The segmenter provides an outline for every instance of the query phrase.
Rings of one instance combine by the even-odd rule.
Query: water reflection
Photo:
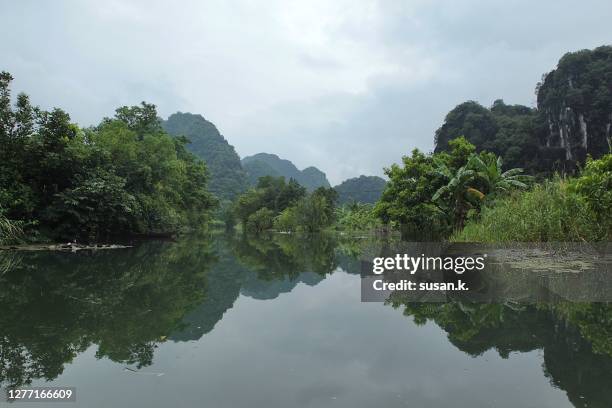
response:
[[[92,345],[97,345],[96,357],[139,368],[154,362],[156,349],[161,343],[199,340],[211,333],[240,296],[269,301],[293,290],[299,283],[315,287],[331,274],[342,271],[354,274],[360,273],[359,255],[384,252],[390,243],[348,239],[332,235],[303,237],[276,235],[257,238],[227,235],[206,239],[191,239],[174,243],[150,242],[126,250],[70,253],[0,253],[0,385],[22,385],[37,379],[52,380],[60,375],[77,356]],[[476,358],[493,349],[505,360],[514,352],[543,351],[544,359],[543,372],[556,387],[566,391],[569,399],[575,407],[609,407],[612,398],[612,306],[604,303],[519,305],[513,304],[472,304],[456,300],[441,304],[412,302],[396,295],[388,303],[419,325],[432,322],[444,330],[452,347]],[[352,321],[345,323],[367,325],[369,321]],[[419,370],[406,362],[406,371]],[[386,335],[393,336],[392,326]]]
[[[204,241],[175,244],[152,242],[127,250],[92,252],[83,251],[72,254],[46,252],[11,254],[12,268],[4,272],[0,279],[0,385],[26,385],[36,378],[53,379],[63,372],[64,365],[93,344],[98,345],[97,357],[142,367],[151,364],[156,345],[172,332],[184,326],[182,319],[186,312],[202,302],[207,291],[206,271],[214,260],[208,244]]]
[[[612,305],[599,303],[584,304],[564,303],[531,305],[473,304],[458,302],[450,302],[442,304],[405,302],[400,296],[389,300],[390,306],[403,309],[403,313],[420,326],[431,320],[447,332],[449,341],[460,350],[474,357],[480,356],[488,350],[494,350],[506,360],[512,352],[528,352],[534,350],[544,350],[544,372],[554,385],[566,391],[569,399],[577,407],[609,407],[612,401],[612,319]]]

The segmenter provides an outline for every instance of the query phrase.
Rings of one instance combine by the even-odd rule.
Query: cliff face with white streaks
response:
[[[542,81],[538,86],[538,111],[547,125],[547,132],[543,137],[545,146],[549,148],[559,148],[563,150],[565,161],[582,161],[588,153],[595,158],[612,150],[612,47],[604,46],[591,50],[585,50],[567,54],[560,60],[557,68],[544,76]]]

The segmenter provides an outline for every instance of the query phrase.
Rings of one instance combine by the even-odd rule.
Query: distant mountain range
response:
[[[311,191],[319,187],[324,187],[329,188],[331,186],[324,173],[315,167],[308,167],[300,171],[291,161],[279,158],[276,154],[259,153],[258,154],[246,157],[241,160],[242,165],[247,174],[249,185],[253,186],[257,184],[257,180],[263,176],[272,176],[276,177],[283,176],[287,180],[294,178],[297,182]]]
[[[210,191],[223,200],[231,200],[248,188],[256,185],[259,178],[263,176],[283,177],[287,180],[293,178],[310,192],[319,187],[331,187],[325,173],[313,166],[300,170],[290,161],[269,153],[260,153],[240,159],[234,148],[220,133],[214,124],[198,114],[177,112],[173,114],[166,120],[161,121],[163,128],[170,134],[176,137],[184,136],[191,142],[187,144],[187,149],[205,162],[210,173]],[[372,203],[377,200],[385,186],[385,182],[382,178],[373,176],[362,176],[346,180],[334,188],[338,191],[340,203],[359,202]]]

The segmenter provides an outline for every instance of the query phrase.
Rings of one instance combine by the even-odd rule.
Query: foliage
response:
[[[434,202],[441,202],[441,208],[447,212],[452,211],[454,217],[456,230],[462,229],[466,218],[470,209],[480,210],[481,205],[492,202],[492,200],[501,195],[510,193],[514,189],[519,188],[523,189],[527,187],[526,176],[521,175],[522,169],[513,169],[503,172],[502,167],[502,158],[484,151],[479,154],[471,153],[464,139],[459,138],[450,142],[451,146],[463,149],[463,155],[469,154],[466,164],[458,169],[454,174],[443,162],[438,165],[438,172],[448,180],[447,184],[438,189],[432,198]],[[439,200],[447,196],[447,202]]]
[[[258,233],[271,229],[273,225],[274,212],[264,206],[248,216],[245,227],[247,231]]]
[[[336,226],[339,230],[346,231],[364,231],[377,229],[382,227],[382,224],[380,220],[376,215],[374,211],[374,206],[370,204],[353,203],[338,207],[336,210]]]
[[[612,155],[606,155],[598,160],[588,160],[584,169],[579,177],[567,180],[557,178],[534,187],[531,191],[520,193],[498,200],[493,207],[484,209],[479,219],[468,223],[463,231],[456,233],[453,239],[460,241],[504,242],[517,241],[603,241],[612,239],[612,218],[609,213],[612,203]]]
[[[0,244],[6,244],[18,242],[23,238],[23,232],[20,223],[9,219],[2,215],[0,210]]]
[[[449,141],[463,135],[471,143],[476,146],[483,148],[485,143],[491,141],[498,130],[497,124],[490,110],[473,101],[467,101],[457,106],[446,115],[445,120],[441,127],[436,131],[435,136],[436,153],[450,150]]]
[[[497,201],[494,206],[484,208],[479,219],[468,222],[463,230],[456,232],[452,239],[458,241],[487,242],[533,242],[560,241],[597,241],[609,236],[610,232],[600,225],[584,200],[569,189],[568,182],[560,179],[536,185],[529,191],[516,193]]]
[[[135,230],[135,225],[138,218],[138,207],[135,197],[125,191],[125,179],[111,173],[100,171],[99,173],[87,178],[81,182],[76,184],[74,188],[69,188],[55,195],[55,200],[45,213],[45,219],[49,220],[50,225],[55,225],[56,231],[60,236],[67,236],[76,229],[84,236],[91,239],[110,236],[114,234],[128,233]]]
[[[419,231],[427,229],[433,233],[443,233],[448,230],[449,219],[432,200],[434,193],[445,184],[444,177],[438,173],[433,156],[424,154],[415,149],[410,156],[403,157],[403,168],[395,164],[384,170],[389,179],[381,198],[376,204],[374,210],[375,214],[385,223],[395,222],[404,228]]]
[[[333,188],[338,192],[338,200],[339,204],[348,204],[353,202],[374,204],[380,197],[385,187],[386,181],[380,177],[372,176],[359,176],[361,177],[348,179]]]
[[[205,162],[210,172],[210,191],[221,199],[232,199],[245,190],[247,186],[246,172],[242,168],[239,157],[234,149],[219,132],[213,123],[209,122],[201,115],[177,112],[171,115],[167,120],[162,122],[163,128],[170,134],[176,137],[185,136],[188,140],[186,149]]]
[[[0,143],[3,147],[0,151],[0,204],[7,218],[23,223],[29,235],[35,232],[33,226],[55,239],[74,238],[98,239],[104,236],[127,233],[173,232],[182,228],[201,226],[208,218],[208,212],[216,203],[207,190],[208,175],[205,165],[185,150],[185,138],[171,138],[160,126],[154,105],[143,103],[139,106],[118,108],[114,118],[105,118],[98,127],[83,130],[71,123],[69,115],[58,109],[47,112],[31,106],[26,95],[19,95],[14,110],[11,105],[9,85],[12,78],[8,73],[1,73],[0,78]]]
[[[273,218],[281,212],[306,194],[305,188],[299,185],[296,181],[292,179],[287,183],[283,177],[276,178],[270,176],[266,176],[259,179],[257,186],[249,190],[237,198],[234,204],[234,212],[237,219],[246,227],[251,215],[264,208],[269,210]]]
[[[404,168],[394,165],[385,171],[390,180],[380,200],[375,207],[375,213],[386,223],[393,221],[401,225],[405,236],[412,232],[421,232],[420,236],[411,236],[412,239],[437,237],[448,234],[454,229],[461,229],[471,209],[477,212],[486,202],[488,197],[492,198],[515,187],[526,187],[519,179],[520,168],[502,172],[501,160],[491,153],[483,151],[475,154],[475,146],[462,137],[447,142],[452,151],[425,155],[417,150],[413,151],[412,156],[403,158]],[[421,235],[425,230],[430,236]]]
[[[608,238],[612,237],[612,217],[610,213],[612,208],[612,154],[608,154],[597,160],[588,159],[585,167],[580,176],[570,182],[569,187],[570,191],[580,196],[590,211],[593,218],[593,224],[599,225],[603,231],[608,231]]]
[[[337,194],[335,190],[331,188],[318,187],[314,192],[298,201],[292,206],[287,208],[279,214],[275,221],[275,228],[284,231],[299,231],[311,233],[315,232],[319,232],[331,226],[335,221],[335,205],[337,198]]]
[[[450,151],[449,141],[462,135],[475,146],[478,152],[485,150],[502,157],[508,166],[525,168],[532,172],[540,170],[538,163],[539,145],[539,131],[536,120],[536,110],[520,105],[507,105],[501,100],[496,100],[489,110],[476,102],[470,101],[460,104],[448,113],[443,124],[436,132],[435,141],[436,145],[435,152]]]

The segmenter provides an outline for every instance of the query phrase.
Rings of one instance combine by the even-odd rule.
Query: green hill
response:
[[[505,168],[521,167],[532,173],[550,173],[554,171],[572,171],[590,155],[597,159],[612,149],[612,46],[604,46],[589,50],[584,50],[566,54],[559,60],[557,68],[544,75],[541,83],[536,85],[537,109],[519,105],[507,105],[501,100],[496,100],[489,109],[473,101],[468,101],[458,105],[448,113],[442,126],[435,133],[435,152],[448,151],[448,141],[463,135],[479,150],[491,151],[503,157]]]
[[[386,181],[380,177],[374,176],[366,176],[362,175],[358,177],[345,180],[340,184],[334,187],[338,194],[338,200],[339,204],[352,203],[350,202],[371,203],[375,203],[380,197],[386,185]]]
[[[214,124],[198,114],[176,112],[169,117],[166,121],[162,121],[163,128],[173,136],[186,136],[190,141],[186,148],[205,162],[211,174],[210,185],[210,191],[222,199],[231,199],[246,189],[247,185],[246,173],[242,168],[239,157],[233,148],[219,132]]]
[[[326,177],[325,173],[314,167],[308,167],[301,171],[289,160],[281,159],[277,155],[266,153],[259,153],[255,155],[246,157],[242,159],[242,165],[247,174],[249,185],[254,186],[259,178],[263,176],[272,176],[276,177],[283,176],[287,180],[293,178],[300,184],[311,191],[319,187],[330,187],[330,184]]]

